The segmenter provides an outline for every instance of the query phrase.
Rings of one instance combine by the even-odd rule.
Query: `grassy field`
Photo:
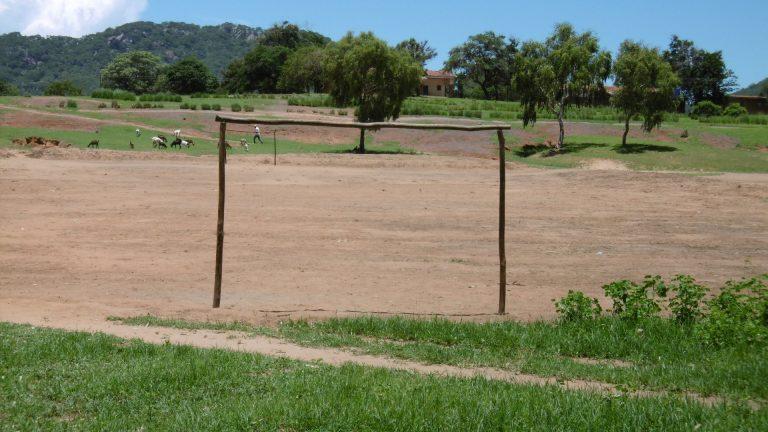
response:
[[[684,390],[733,398],[768,399],[768,346],[741,346],[718,349],[704,348],[692,336],[690,327],[680,326],[667,319],[650,319],[637,323],[628,323],[608,316],[596,322],[564,323],[541,322],[528,324],[509,322],[477,324],[437,320],[384,319],[372,317],[336,319],[314,323],[299,321],[284,322],[276,329],[250,326],[244,323],[204,323],[162,319],[150,316],[118,319],[127,324],[161,326],[194,329],[238,330],[284,338],[304,345],[349,348],[370,354],[383,355],[429,363],[463,366],[486,366],[563,379],[588,379],[612,383],[631,389],[650,389],[674,392]],[[619,360],[626,363],[621,366],[599,364],[600,360]],[[598,359],[598,365],[579,362],[580,358]]]
[[[96,334],[73,333],[0,323],[0,428],[7,430],[259,430],[271,431],[328,430],[380,430],[403,431],[528,430],[532,431],[575,430],[623,431],[627,430],[662,431],[767,430],[768,413],[765,409],[755,412],[739,405],[708,407],[674,397],[633,398],[562,390],[556,387],[523,386],[485,380],[439,378],[354,366],[334,367],[218,350],[204,350],[169,345],[157,346]]]

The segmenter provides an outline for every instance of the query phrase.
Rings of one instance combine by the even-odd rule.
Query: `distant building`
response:
[[[761,96],[732,95],[727,95],[726,98],[727,103],[737,103],[744,107],[751,114],[768,114],[768,98]]]
[[[426,75],[421,79],[420,95],[427,96],[453,96],[455,80],[455,75],[448,71],[442,71],[426,70]]]

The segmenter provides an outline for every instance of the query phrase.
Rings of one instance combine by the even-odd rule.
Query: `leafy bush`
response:
[[[211,108],[210,104],[203,103],[202,105],[201,103],[201,110],[205,110],[206,111],[211,110]]]
[[[76,86],[73,82],[64,80],[66,81],[55,81],[48,85],[44,92],[44,95],[49,96],[82,96],[82,90]]]
[[[600,316],[602,309],[597,299],[588,297],[583,292],[569,290],[568,294],[555,302],[556,311],[562,321],[575,321],[595,319]]]
[[[121,90],[100,89],[93,92],[90,97],[100,99],[108,99],[130,101],[136,101],[136,96],[134,93]]]
[[[631,281],[625,280],[616,281],[603,286],[604,291],[606,296],[612,299],[613,302],[612,313],[622,319],[636,320],[638,319],[656,316],[661,309],[657,301],[649,297],[649,290],[651,290],[659,296],[666,296],[666,287],[660,276],[646,276],[642,284],[637,284]]]
[[[119,104],[116,100],[112,100],[111,103],[111,108],[116,109],[120,109],[120,105]]]
[[[723,113],[722,107],[710,101],[702,101],[695,104],[691,113],[691,117],[696,118],[705,118],[715,116],[719,116]]]
[[[197,105],[195,104],[190,104],[189,107],[190,110],[197,110]]]
[[[78,108],[78,105],[76,101],[71,99],[69,99],[68,101],[67,99],[66,106],[68,108]]]
[[[345,110],[339,110],[338,113],[339,116],[347,116],[348,112]]]
[[[221,111],[221,109],[222,109],[220,104],[212,104],[211,107],[214,111]]]
[[[737,117],[749,114],[746,108],[737,103],[731,103],[723,110],[722,115],[732,117]]]
[[[103,102],[101,103],[99,103],[98,106],[99,109],[103,109],[107,108],[107,104]]]
[[[252,106],[248,105],[244,105],[243,108],[245,112],[253,112],[255,108]]]
[[[17,87],[7,82],[0,79],[0,96],[17,96],[19,95],[19,91]]]
[[[180,109],[189,109],[189,104],[185,102],[186,103],[181,103],[180,105]]]
[[[695,335],[706,345],[718,347],[729,345],[765,343],[768,339],[768,290],[765,283],[768,279],[768,274],[759,277],[737,281],[729,281],[718,295],[708,302],[708,314],[695,326]]]
[[[242,109],[241,105],[235,103],[231,105],[231,111],[234,112],[240,112]]]
[[[158,93],[154,94],[144,94],[139,97],[139,100],[143,102],[182,102],[182,96],[170,93]]]
[[[704,297],[707,291],[706,287],[695,283],[695,279],[688,275],[677,275],[672,280],[668,287],[669,291],[675,293],[675,297],[669,301],[669,307],[678,322],[683,323],[691,323],[701,316],[701,301]]]

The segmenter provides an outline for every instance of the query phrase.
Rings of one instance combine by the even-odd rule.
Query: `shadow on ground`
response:
[[[541,154],[545,157],[550,157],[572,153],[577,153],[590,148],[603,148],[610,147],[612,151],[622,154],[639,154],[649,152],[669,152],[678,151],[676,147],[651,144],[639,144],[613,145],[598,143],[566,143],[560,151],[556,151],[553,147],[547,144],[526,144],[514,150],[514,154],[519,157],[527,158],[536,154]]]

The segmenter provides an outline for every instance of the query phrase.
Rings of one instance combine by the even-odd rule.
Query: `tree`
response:
[[[308,45],[323,46],[330,42],[330,39],[318,33],[300,29],[297,25],[285,22],[274,25],[270,28],[264,31],[262,35],[257,39],[257,44],[268,46],[278,46],[288,48],[292,50]]]
[[[383,41],[368,32],[355,36],[350,32],[338,42],[329,46],[325,63],[325,71],[328,81],[330,95],[337,104],[347,106],[352,105],[357,107],[356,112],[357,120],[361,122],[371,122],[398,119],[403,101],[411,94],[413,89],[420,82],[422,71],[420,64],[415,61],[405,52],[390,47]],[[363,131],[358,149],[361,153],[365,152]]]
[[[179,94],[189,94],[199,92],[203,92],[214,91],[218,84],[218,80],[208,68],[205,64],[195,57],[188,57],[169,66],[163,70],[162,89]]]
[[[415,61],[421,64],[424,69],[427,61],[431,60],[432,58],[436,57],[437,53],[435,49],[428,45],[428,41],[417,41],[415,38],[411,38],[399,43],[396,47],[396,49],[403,50],[409,54]]]
[[[278,83],[278,89],[283,92],[320,92],[324,90],[323,70],[323,66],[325,59],[325,49],[314,46],[308,46],[299,49],[290,54],[282,68]]]
[[[0,80],[0,96],[17,96],[19,95],[19,91],[17,87],[1,79]]]
[[[470,36],[467,42],[450,50],[448,59],[445,64],[445,69],[456,71],[458,83],[462,88],[462,82],[467,81],[475,83],[480,87],[485,99],[507,99],[511,97],[511,90],[510,83],[517,46],[517,40],[510,38],[508,43],[505,37],[492,32],[488,32]]]
[[[731,70],[727,69],[721,51],[711,52],[696,48],[693,41],[681,39],[673,34],[668,50],[664,51],[663,56],[671,65],[673,70],[681,80],[680,87],[683,99],[691,105],[701,101],[708,100],[721,105],[725,102],[726,95],[732,92],[736,87],[735,75]]]
[[[55,81],[48,85],[43,95],[50,96],[82,96],[82,90],[76,86],[73,82],[65,80],[66,81]]]
[[[642,129],[647,132],[661,125],[665,112],[674,110],[676,105],[675,89],[679,84],[679,80],[669,64],[663,58],[657,49],[648,48],[639,43],[627,40],[622,43],[618,56],[613,66],[613,72],[615,79],[615,84],[618,88],[612,99],[612,104],[623,114],[625,121],[625,128],[622,138],[622,146],[626,146],[626,142],[631,119],[636,115],[642,115],[643,119]]]
[[[119,55],[101,71],[101,77],[102,87],[120,89],[129,91],[140,94],[149,92],[153,90],[159,75],[162,65],[160,58],[151,53],[144,51],[132,51]]]
[[[243,93],[256,91],[263,93],[276,93],[278,80],[283,66],[291,52],[289,48],[283,46],[257,45],[241,59],[236,60],[229,65],[224,74],[222,85],[226,90],[232,93]]]
[[[564,143],[564,113],[571,104],[589,103],[591,94],[601,91],[611,69],[611,57],[608,52],[600,50],[597,38],[589,32],[578,34],[569,23],[556,24],[553,34],[543,43],[532,41],[524,43],[517,57],[517,66],[513,82],[523,109],[523,122],[525,127],[536,122],[538,109],[545,109],[557,115],[560,130],[556,150],[560,152]]]

